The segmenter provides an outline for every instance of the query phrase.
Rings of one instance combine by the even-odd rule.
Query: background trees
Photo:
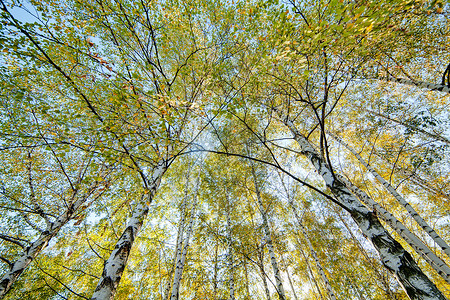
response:
[[[439,1],[261,1],[102,1],[1,2],[2,79],[1,106],[1,210],[2,292],[5,298],[88,298],[222,299],[388,299],[444,299],[449,296],[448,217],[448,89],[440,84],[443,71],[448,64],[448,5]],[[408,201],[427,226],[424,231],[395,199]],[[427,234],[431,228],[442,238],[432,240]]]

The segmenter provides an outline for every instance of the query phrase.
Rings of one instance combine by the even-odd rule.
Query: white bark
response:
[[[218,279],[217,281],[218,273],[218,243],[216,240],[215,251],[214,269],[213,280],[213,299],[216,299],[217,297],[217,293]]]
[[[301,246],[302,245],[298,239],[297,237],[297,243],[299,247],[298,248],[303,257],[304,258],[307,269],[307,273],[309,278],[310,285],[313,286],[312,282],[313,283],[321,300],[324,300],[324,298],[322,294],[322,292],[315,277],[310,264],[308,258],[305,254]]]
[[[48,244],[51,239],[58,234],[58,233],[63,226],[72,219],[75,214],[99,185],[96,183],[88,189],[86,193],[82,195],[78,195],[76,191],[73,193],[72,197],[69,201],[70,205],[65,212],[52,222],[46,219],[47,226],[46,230],[42,231],[37,239],[32,242],[29,246],[24,249],[15,262],[11,265],[10,269],[2,278],[0,282],[0,299],[2,299],[9,291],[14,283],[36,257]]]
[[[187,233],[186,236],[185,241],[181,243],[182,249],[182,253],[177,261],[175,271],[172,291],[171,300],[179,300],[179,288],[181,283],[182,275],[185,264],[188,249],[191,235],[193,230],[193,225],[195,220],[196,212],[196,201],[198,189],[198,184],[195,192],[192,206],[190,219],[188,225]],[[180,249],[181,251],[181,246]]]
[[[259,248],[260,249],[259,254],[259,262],[260,260],[259,268],[261,273],[261,277],[263,282],[264,289],[266,297],[267,300],[271,300],[270,293],[267,283],[265,270],[264,269],[264,244],[263,242]]]
[[[384,288],[384,292],[387,294],[388,298],[394,300],[398,300],[397,298],[392,291],[390,286],[389,279],[385,276],[375,263],[368,254],[366,249],[361,245],[361,243],[356,237],[353,233],[349,225],[348,224],[337,209],[335,209],[335,211],[339,219],[347,230],[347,231],[350,235],[354,243],[358,248],[368,263],[372,266],[373,270],[377,277],[377,278],[382,284]]]
[[[177,265],[175,270],[173,287],[172,290],[171,300],[175,300],[179,299],[179,289],[182,277],[182,273],[184,268],[190,239],[193,230],[194,216],[195,212],[193,208],[191,219],[190,220],[185,242],[184,241],[183,250],[179,261],[177,261]]]
[[[397,241],[393,239],[373,213],[366,208],[348,189],[343,182],[337,179],[330,166],[326,163],[324,159],[301,133],[297,129],[289,118],[281,114],[278,110],[274,108],[279,114],[282,121],[290,130],[301,149],[302,154],[307,157],[324,180],[327,186],[339,201],[339,202],[350,214],[362,232],[372,243],[379,254],[384,266],[390,270],[395,275],[405,291],[412,300],[427,300],[436,299],[445,300],[445,298],[437,288],[420,269],[407,251],[406,252]]]
[[[296,294],[294,286],[291,278],[290,273],[288,269],[288,267],[282,255],[281,254],[281,258],[284,268],[285,268],[286,276],[287,274],[289,284],[293,294],[295,300],[298,300],[297,294]]]
[[[227,198],[226,219],[227,217],[226,224],[227,229],[228,249],[228,258],[229,280],[229,290],[230,294],[228,299],[233,300],[235,299],[235,292],[234,271],[234,257],[232,241],[231,219],[230,216],[230,208],[231,204],[227,193]]]
[[[173,277],[174,270],[176,270],[177,265],[181,258],[182,254],[183,241],[185,221],[186,209],[188,198],[189,179],[192,165],[188,170],[186,176],[186,180],[183,199],[181,207],[180,216],[180,221],[178,227],[177,233],[177,237],[175,251],[173,262],[171,269],[168,275],[168,279],[163,300],[167,300],[172,289]]]
[[[170,292],[172,288],[173,279],[172,281],[174,271],[177,261],[178,261],[181,254],[182,240],[184,232],[183,233],[184,219],[183,215],[184,213],[182,208],[182,213],[181,220],[180,220],[177,232],[177,238],[175,247],[174,256],[172,261],[172,265],[168,273],[168,277],[166,287],[165,287],[163,299],[166,300],[169,298]],[[184,207],[184,202],[183,205]]]
[[[444,280],[450,283],[450,269],[444,261],[442,260],[433,252],[413,233],[389,212],[371,198],[363,191],[358,188],[345,178],[341,176],[338,176],[354,194],[380,217],[384,221],[418,253]]]
[[[404,198],[396,191],[394,187],[381,176],[351,147],[341,139],[334,135],[330,134],[332,137],[345,147],[357,158],[360,163],[364,165],[369,172],[392,194],[395,198],[408,212],[414,219],[429,235],[441,248],[445,252],[448,257],[450,257],[450,248],[446,242],[438,235],[434,229],[429,226],[426,222]]]
[[[316,264],[316,266],[324,282],[327,292],[329,299],[334,300],[336,300],[336,297],[332,287],[325,273],[317,255],[311,243],[307,232],[303,225],[302,225],[300,217],[298,215],[292,199],[289,198],[289,204],[291,207],[293,211],[294,215],[297,220],[299,226],[304,236],[311,254]]]
[[[299,226],[304,236],[311,254],[316,264],[316,266],[322,278],[326,288],[329,299],[336,300],[336,296],[335,295],[332,287],[326,275],[315,251],[311,243],[307,232],[301,221],[301,219],[298,214],[292,198],[289,194],[288,190],[284,182],[282,177],[280,177],[283,186],[288,198],[288,202],[291,208]]]
[[[286,296],[282,282],[277,260],[276,260],[274,248],[267,219],[267,215],[263,205],[259,188],[255,171],[252,164],[252,173],[254,181],[255,189],[256,194],[262,219],[263,227],[265,235],[265,242],[267,246],[269,253],[274,274],[275,277],[276,287],[280,300],[285,300]]]
[[[250,291],[249,287],[248,270],[246,261],[243,261],[244,269],[245,280],[246,294],[246,299],[250,299]]]
[[[91,299],[94,300],[109,300],[113,299],[115,293],[126,265],[132,246],[137,235],[142,226],[143,222],[147,215],[149,210],[149,206],[155,194],[167,167],[165,162],[162,160],[154,170],[151,181],[149,181],[148,190],[142,196],[135,207],[124,231],[123,232],[109,258],[105,263],[102,275]]]

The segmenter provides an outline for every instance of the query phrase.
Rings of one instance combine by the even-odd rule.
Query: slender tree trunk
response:
[[[299,226],[304,236],[311,254],[316,264],[317,269],[323,280],[330,300],[336,300],[336,297],[332,287],[326,275],[315,251],[311,243],[307,232],[303,225],[302,226],[301,220],[297,213],[296,209],[293,202],[291,198],[289,198],[289,203],[293,211],[294,215],[297,220]]]
[[[177,263],[177,266],[175,271],[173,288],[172,291],[171,300],[178,300],[179,298],[179,289],[182,277],[182,273],[184,268],[188,249],[191,235],[192,235],[193,228],[193,224],[195,219],[194,215],[195,213],[195,208],[193,208],[192,215],[190,219],[190,221],[185,241],[184,240],[183,251],[180,259]]]
[[[390,288],[389,283],[385,278],[380,272],[378,266],[375,266],[372,260],[368,255],[366,249],[361,245],[359,241],[355,236],[347,223],[342,217],[337,210],[335,210],[340,220],[344,225],[351,237],[354,242],[363,255],[366,260],[372,267],[376,275],[380,281],[382,281],[383,287],[384,285],[384,290],[387,295],[388,298],[393,300],[397,300],[397,298],[393,293]]]
[[[331,136],[350,151],[358,160],[362,164],[366,167],[366,168],[395,198],[408,212],[416,221],[429,235],[441,248],[446,254],[450,259],[450,248],[446,242],[438,235],[434,229],[429,226],[426,222],[404,198],[396,191],[394,187],[381,176],[351,147],[337,136],[330,134]]]
[[[281,176],[280,178],[283,186],[288,198],[288,202],[291,208],[299,226],[304,236],[311,254],[316,264],[317,269],[322,278],[324,283],[327,290],[327,293],[330,299],[337,300],[332,287],[326,275],[315,251],[310,241],[306,228],[304,227],[298,214],[292,198],[289,194],[288,190]]]
[[[213,299],[216,300],[217,298],[217,291],[218,279],[217,281],[218,273],[218,241],[216,240],[215,250],[214,255],[215,255],[214,266],[213,285]]]
[[[435,285],[421,270],[408,252],[394,239],[390,235],[377,218],[373,212],[369,210],[352,194],[341,180],[337,179],[331,168],[309,142],[297,129],[289,118],[279,113],[280,117],[283,123],[289,128],[300,147],[302,152],[311,162],[315,168],[325,181],[326,185],[339,201],[340,205],[347,210],[363,233],[372,243],[380,256],[384,266],[394,273],[400,283],[408,295],[413,300],[425,300],[438,299],[445,300],[445,298]]]
[[[324,300],[321,290],[315,277],[311,267],[309,263],[309,261],[303,250],[301,246],[302,245],[298,239],[297,240],[298,248],[300,251],[305,260],[305,264],[306,264],[311,286],[312,286],[311,281],[313,282],[315,287],[316,287],[317,293],[318,293],[321,300]]]
[[[233,251],[232,234],[230,212],[230,207],[231,205],[230,200],[228,195],[227,193],[226,222],[227,233],[228,247],[228,259],[229,281],[229,298],[230,300],[234,300],[235,298],[235,291],[234,270],[234,255]]]
[[[161,249],[159,249],[158,252],[158,262],[159,280],[159,299],[162,300],[163,300],[163,295],[161,273],[162,275],[161,268]]]
[[[164,295],[164,300],[166,300],[169,298],[172,288],[173,279],[173,275],[176,269],[177,265],[181,258],[182,254],[184,232],[186,213],[186,208],[188,200],[189,181],[192,166],[190,166],[187,171],[186,176],[186,181],[184,189],[184,193],[183,200],[181,205],[180,214],[180,220],[177,231],[177,237],[176,244],[173,261],[171,268],[168,275],[168,278]]]
[[[173,283],[173,287],[172,291],[171,300],[179,300],[179,289],[182,277],[182,273],[184,268],[191,235],[192,235],[194,220],[195,222],[196,210],[196,201],[198,189],[198,184],[195,192],[192,206],[191,213],[186,236],[184,243],[182,247],[182,252],[180,257],[177,261]]]
[[[337,175],[355,195],[370,208],[384,221],[418,253],[444,280],[450,283],[450,267],[432,251],[413,233],[389,212],[385,210],[382,206],[369,197],[365,192],[361,190],[344,177]]]
[[[297,294],[296,294],[294,286],[291,278],[290,273],[288,269],[288,267],[282,255],[281,256],[281,260],[285,269],[285,271],[287,275],[289,283],[291,289],[295,300],[298,300]]]
[[[276,260],[274,248],[267,219],[267,215],[263,205],[259,188],[255,171],[252,164],[252,173],[254,181],[256,195],[259,206],[259,208],[263,222],[263,226],[265,235],[265,241],[268,248],[269,253],[273,270],[275,277],[277,291],[279,296],[280,300],[285,300],[286,296],[282,282],[277,260]]]
[[[261,243],[261,245],[259,248],[260,250],[258,254],[259,260],[259,267],[263,284],[266,297],[267,300],[271,300],[270,292],[268,288],[266,277],[266,274],[264,268],[264,243]]]
[[[175,249],[170,269],[168,272],[166,287],[165,287],[163,299],[166,300],[169,298],[172,287],[173,280],[173,275],[175,271],[176,264],[179,259],[181,252],[183,232],[184,222],[183,224],[184,218],[183,216],[184,212],[182,208],[182,214],[177,231],[177,237],[176,242]],[[184,202],[183,205],[184,207]]]
[[[248,270],[246,261],[245,260],[243,261],[245,277],[246,291],[246,298],[244,299],[249,300],[251,299],[250,296],[249,284],[248,275]]]
[[[162,178],[167,168],[166,161],[158,162],[158,166],[154,170],[151,182],[149,182],[148,190],[142,196],[135,207],[124,231],[123,232],[109,258],[105,263],[102,275],[91,299],[94,300],[109,300],[113,298],[122,275],[127,263],[131,248],[144,221],[148,213],[150,204],[158,188]]]
[[[68,209],[53,222],[47,222],[47,226],[46,230],[42,231],[39,237],[35,240],[27,247],[22,252],[14,263],[10,266],[10,270],[3,276],[0,282],[0,299],[2,299],[9,291],[14,283],[36,257],[48,244],[51,239],[56,236],[62,227],[71,220],[80,207],[86,202],[88,198],[98,187],[98,183],[90,187],[84,195],[77,195],[76,190],[71,197],[76,200],[70,202]]]
[[[445,85],[439,84],[430,83],[421,81],[404,79],[400,78],[390,77],[383,77],[384,80],[403,84],[427,89],[434,91],[439,91],[443,92],[450,93],[450,87]]]
[[[312,288],[312,281],[313,281],[315,285],[321,299],[323,299],[321,292],[313,273],[308,260],[303,251],[301,247],[301,244],[297,237],[297,242],[302,255],[304,257],[307,268],[308,275],[311,286]],[[288,198],[288,202],[293,210],[295,216],[299,224],[301,225],[301,219],[298,215],[292,199],[286,185],[285,184],[282,176],[280,174],[280,180]],[[288,276],[292,289],[294,290],[291,281],[288,272]],[[296,299],[297,300],[297,295],[296,297],[295,291],[294,295]],[[314,297],[317,299],[317,296]],[[303,229],[303,225],[301,228]]]

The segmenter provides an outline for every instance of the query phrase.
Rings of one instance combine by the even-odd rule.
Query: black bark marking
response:
[[[450,89],[450,63],[445,70],[442,77],[442,81],[441,85],[445,86],[446,84],[446,78],[447,80],[447,85]]]

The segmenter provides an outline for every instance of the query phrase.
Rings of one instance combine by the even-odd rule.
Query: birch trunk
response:
[[[281,260],[285,269],[286,275],[287,275],[289,284],[293,294],[295,300],[298,300],[297,294],[296,294],[294,286],[289,272],[288,267],[283,257],[284,256],[281,256]]]
[[[78,210],[87,200],[90,195],[98,188],[98,183],[94,186],[90,187],[84,195],[80,196],[79,197],[75,191],[72,197],[73,201],[69,201],[70,205],[66,211],[53,222],[47,221],[47,229],[41,232],[39,237],[35,240],[27,247],[23,251],[19,256],[19,258],[10,266],[10,270],[3,276],[0,282],[0,299],[2,299],[9,291],[14,283],[36,257],[48,244],[51,239],[56,236],[62,227],[73,218],[74,215]]]
[[[362,232],[372,243],[379,254],[383,264],[387,268],[395,275],[409,297],[413,300],[427,300],[436,299],[445,300],[445,298],[437,288],[421,270],[408,252],[394,239],[390,235],[382,225],[373,212],[367,209],[349,190],[341,180],[337,179],[331,168],[303,135],[302,136],[290,119],[280,113],[280,117],[283,123],[289,128],[300,147],[302,154],[307,157],[324,180],[327,186],[339,201],[340,204],[347,210]]]
[[[215,255],[214,266],[213,285],[213,299],[217,299],[218,277],[218,243],[216,240],[215,251]]]
[[[260,262],[259,267],[261,274],[262,279],[265,293],[266,294],[266,298],[267,300],[271,300],[270,293],[267,283],[265,270],[264,269],[264,242],[263,244],[262,242],[261,247],[259,247],[260,251],[259,252],[259,260]]]
[[[403,84],[417,87],[421,88],[425,88],[434,91],[442,91],[440,92],[450,93],[450,87],[445,85],[430,83],[421,81],[404,79],[400,78],[390,77],[383,77],[382,79],[386,80],[387,81],[399,83]]]
[[[244,267],[245,283],[246,291],[246,295],[245,299],[248,300],[252,299],[250,297],[249,283],[248,274],[247,264],[245,260],[243,263]]]
[[[341,176],[338,176],[354,194],[364,203],[375,212],[384,221],[418,253],[444,280],[450,283],[450,269],[448,265],[433,252],[413,233],[389,212],[385,210],[382,206],[369,197],[366,193],[358,188],[345,178]]]
[[[189,222],[186,237],[184,243],[182,246],[182,252],[180,257],[177,261],[173,283],[172,293],[171,300],[179,300],[179,289],[182,277],[182,273],[184,268],[191,235],[192,235],[193,227],[194,222],[196,213],[196,194],[195,195],[193,203]],[[199,190],[196,190],[195,194],[196,193]],[[198,189],[198,184],[196,188]]]
[[[387,295],[388,298],[394,300],[398,300],[391,290],[390,285],[388,281],[385,276],[381,273],[378,267],[374,263],[367,253],[367,250],[362,246],[360,242],[355,236],[352,231],[350,227],[345,220],[338,211],[336,208],[335,211],[338,216],[340,220],[344,225],[351,237],[353,241],[358,248],[361,252],[366,260],[372,267],[375,273],[378,278],[382,283],[384,287],[384,291]]]
[[[429,226],[426,222],[404,198],[396,191],[394,187],[381,176],[366,162],[364,160],[355,150],[346,143],[336,136],[330,134],[332,137],[346,148],[357,158],[360,163],[364,165],[369,172],[389,191],[402,206],[407,210],[409,214],[428,234],[441,248],[446,254],[450,259],[450,248],[446,242],[438,235],[434,229]]]
[[[173,277],[174,272],[181,258],[182,254],[183,241],[184,231],[186,212],[186,207],[188,198],[188,194],[189,182],[191,168],[189,168],[186,175],[186,181],[184,191],[183,201],[181,206],[180,219],[179,225],[177,231],[177,236],[175,252],[171,269],[169,273],[168,279],[164,295],[164,300],[168,299],[172,289]]]
[[[131,248],[138,233],[142,226],[143,222],[147,215],[149,210],[149,206],[158,188],[164,174],[167,169],[167,165],[164,161],[160,161],[154,170],[151,181],[149,184],[147,194],[144,193],[134,209],[125,229],[123,232],[110,256],[104,265],[102,275],[91,299],[94,300],[109,300],[113,298],[122,275],[127,263]]]
[[[317,255],[310,241],[309,237],[305,228],[302,224],[301,219],[298,214],[292,198],[290,195],[282,177],[280,175],[281,182],[286,193],[288,198],[288,202],[291,208],[299,226],[304,236],[311,254],[316,264],[316,266],[324,282],[329,298],[333,300],[337,300],[335,295],[332,287],[321,265]]]
[[[292,199],[289,198],[289,204],[291,207],[293,211],[294,215],[297,220],[299,226],[304,236],[311,254],[315,262],[317,268],[324,282],[327,292],[329,299],[334,300],[336,300],[336,297],[332,287],[326,275],[315,251],[311,243],[307,232],[303,225],[302,225],[300,217],[298,215]]]
[[[261,214],[265,236],[265,241],[268,249],[275,278],[276,286],[277,291],[280,299],[282,300],[286,299],[284,288],[282,283],[279,269],[277,260],[276,260],[274,248],[267,219],[267,215],[263,205],[259,188],[255,171],[253,165],[251,165],[254,182],[256,195],[259,207]]]
[[[172,284],[173,280],[172,280],[176,264],[176,263],[179,259],[181,248],[183,232],[183,228],[184,224],[182,223],[185,217],[181,216],[181,219],[178,227],[176,245],[172,262],[172,264],[168,273],[168,277],[166,287],[164,293],[163,299],[166,300],[169,298],[170,292],[172,288]]]
[[[227,220],[226,221],[228,245],[228,260],[229,278],[229,282],[230,300],[234,300],[235,298],[235,293],[234,272],[234,256],[233,251],[231,226],[230,209],[230,201],[227,193],[227,201],[226,216]]]
[[[184,268],[188,249],[191,235],[193,230],[194,216],[191,216],[191,217],[186,237],[185,243],[183,246],[183,251],[179,261],[177,262],[177,266],[175,270],[174,280],[171,298],[171,300],[178,300],[179,298],[179,289],[182,277],[182,273]],[[191,213],[195,214],[195,210]]]
[[[315,277],[310,264],[309,263],[308,257],[305,254],[303,250],[300,242],[297,237],[298,250],[299,249],[305,261],[305,263],[307,267],[308,275],[311,287],[312,285],[311,281],[312,283],[313,281],[315,288],[316,286],[317,293],[318,293],[321,300],[324,300],[324,298],[322,294],[322,292]]]

